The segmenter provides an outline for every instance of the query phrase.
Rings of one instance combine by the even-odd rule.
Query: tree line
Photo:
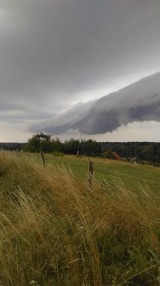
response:
[[[113,151],[119,154],[122,158],[136,157],[138,161],[142,163],[145,162],[151,162],[155,164],[153,165],[159,165],[160,163],[160,143],[152,142],[101,142],[100,144],[102,153],[106,155],[107,158],[113,158],[112,153]]]
[[[24,151],[37,152],[38,152],[42,151],[47,153],[60,152],[66,154],[70,154],[77,155],[82,154],[80,155],[96,156],[100,156],[101,154],[101,147],[99,143],[94,140],[88,139],[90,140],[80,140],[72,138],[70,140],[66,140],[63,142],[58,138],[52,138],[51,135],[47,135],[42,133],[41,134],[37,134],[32,136],[28,141],[24,148]]]
[[[97,142],[94,140],[89,139],[87,140],[84,139],[80,140],[72,138],[63,142],[58,138],[52,138],[51,135],[41,133],[39,134],[35,134],[30,138],[29,138],[27,143],[0,143],[0,148],[7,150],[14,150],[18,149],[31,152],[38,152],[42,151],[48,153],[58,152],[62,154],[66,154],[94,156],[100,156],[104,158],[115,159],[112,152],[115,152],[124,158],[135,157],[137,158],[137,162],[150,162],[154,165],[160,165],[160,143],[150,142]]]
[[[97,142],[91,139],[85,140],[84,139],[80,140],[72,138],[63,142],[58,138],[52,138],[51,135],[47,135],[42,133],[40,134],[36,134],[31,137],[28,141],[24,148],[24,151],[37,152],[43,151],[49,153],[56,152],[60,152],[66,154],[71,154],[76,155],[76,154],[92,156],[100,156],[111,159],[114,159],[113,152],[118,153],[122,158],[136,157],[138,162],[152,162],[156,165],[160,164],[160,143],[150,142]]]

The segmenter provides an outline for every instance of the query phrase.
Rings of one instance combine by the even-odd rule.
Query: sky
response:
[[[94,105],[95,110],[98,100],[109,94],[115,92],[140,79],[160,71],[160,0],[0,0],[0,142],[25,142],[36,131],[46,131],[44,127],[49,121],[49,128],[53,122],[53,127],[49,131],[63,140],[72,137],[90,138],[100,141],[159,141],[160,119],[145,117],[141,120],[137,119],[124,122],[123,120],[112,130],[105,129],[100,132],[92,125],[92,133],[89,129],[81,128],[78,124],[75,128],[65,129],[61,132],[57,132],[54,127],[59,118],[65,120],[66,113],[78,110],[74,116],[76,122],[79,113],[83,114]],[[91,118],[84,116],[83,125],[87,127]],[[138,96],[136,96],[137,102],[136,106],[138,107]],[[156,93],[160,92],[158,85]],[[142,92],[144,97],[145,85]]]

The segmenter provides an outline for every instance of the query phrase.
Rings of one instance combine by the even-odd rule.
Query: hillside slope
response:
[[[21,285],[26,286],[34,284],[41,286],[95,285],[100,286],[106,285],[119,286],[129,285],[152,286],[157,285],[158,272],[159,266],[158,262],[159,248],[159,223],[160,219],[159,196],[153,192],[140,187],[138,192],[131,191],[118,179],[118,172],[110,184],[102,180],[100,184],[96,180],[90,189],[85,181],[80,180],[64,168],[44,168],[32,160],[21,158],[17,159],[12,155],[0,155],[0,211],[0,281],[2,286]]]

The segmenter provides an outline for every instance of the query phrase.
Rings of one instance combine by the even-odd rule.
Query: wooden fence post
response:
[[[43,164],[44,168],[45,166],[45,159],[43,151],[40,151],[41,156]]]
[[[89,186],[91,187],[93,182],[94,172],[94,168],[93,161],[90,160],[89,163],[88,172],[88,176]]]
[[[20,152],[20,151],[17,147],[16,152],[16,157],[19,158]]]

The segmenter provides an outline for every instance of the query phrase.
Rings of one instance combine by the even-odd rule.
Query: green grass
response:
[[[99,286],[133,286],[137,285],[146,286],[158,286],[159,273],[160,235],[160,198],[159,194],[160,188],[160,169],[147,166],[133,165],[126,163],[93,158],[96,175],[91,189],[88,184],[88,158],[79,158],[72,156],[57,157],[50,155],[46,155],[46,167],[44,168],[39,154],[21,153],[18,159],[14,152],[0,155],[0,278],[0,285],[7,286],[19,286],[37,285],[48,286],[52,285]]]
[[[122,162],[111,160],[105,160],[96,158],[92,158],[94,163],[95,171],[95,179],[102,183],[102,184],[107,182],[111,183],[115,178],[120,181],[124,183],[128,188],[135,191],[141,188],[146,188],[156,192],[160,192],[160,168],[147,165],[134,164]],[[55,157],[46,153],[46,164],[48,167],[55,168],[60,167],[65,168],[72,171],[76,176],[86,179],[87,175],[89,157],[81,157],[81,158],[74,156]],[[37,163],[42,164],[41,159],[39,154],[32,154],[26,153],[22,156],[30,158]]]

